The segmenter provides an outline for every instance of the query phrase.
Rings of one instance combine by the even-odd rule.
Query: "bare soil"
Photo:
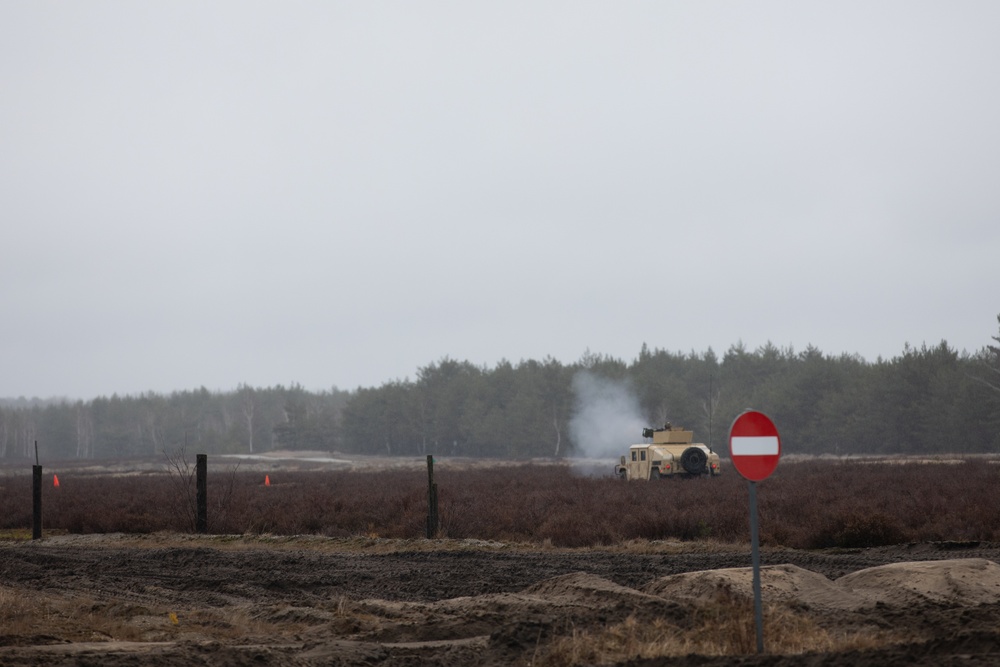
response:
[[[0,665],[490,665],[573,664],[554,653],[561,640],[631,622],[648,623],[658,620],[695,632],[691,619],[720,600],[752,600],[749,548],[725,544],[640,542],[607,549],[568,550],[470,540],[333,539],[316,537],[195,536],[160,534],[144,536],[110,535],[51,536],[39,541],[0,540]],[[769,612],[806,620],[831,638],[865,633],[882,638],[873,645],[758,655],[752,649],[738,655],[681,654],[674,657],[621,657],[610,662],[622,665],[972,665],[1000,663],[1000,543],[934,543],[839,551],[764,550],[763,593]],[[765,644],[782,630],[765,626]]]

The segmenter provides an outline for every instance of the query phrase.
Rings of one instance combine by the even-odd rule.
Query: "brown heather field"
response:
[[[440,537],[552,544],[558,547],[608,546],[631,540],[705,540],[741,544],[749,541],[747,483],[729,467],[721,478],[628,484],[608,476],[582,476],[570,465],[538,464],[454,467],[439,463],[435,472],[440,504]],[[757,485],[763,544],[796,548],[865,547],[920,541],[1000,540],[1000,464],[981,458],[904,464],[891,460],[868,460],[783,462],[771,477]],[[367,471],[242,471],[232,466],[210,470],[208,478],[209,532],[219,534],[320,535],[334,537],[424,538],[427,512],[427,474],[421,467]],[[192,531],[194,524],[194,479],[191,471],[110,476],[53,467],[61,482],[57,489],[47,467],[43,492],[43,529],[75,534]],[[0,530],[31,528],[31,475],[9,473],[0,477]]]
[[[756,656],[749,565],[747,485],[730,467],[722,478],[628,483],[606,476],[581,476],[569,464],[439,463],[436,470],[442,527],[437,539],[425,540],[427,470],[416,460],[401,468],[334,470],[240,469],[213,463],[209,475],[209,535],[193,535],[193,476],[187,466],[108,466],[115,474],[69,464],[46,467],[43,507],[44,540],[31,541],[31,468],[0,471],[0,665],[449,665],[767,665],[1000,664],[1000,556],[999,465],[982,458],[946,461],[784,461],[772,477],[758,485],[762,530],[765,654]]]

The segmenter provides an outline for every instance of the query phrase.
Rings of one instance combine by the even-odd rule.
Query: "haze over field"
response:
[[[579,455],[590,458],[615,457],[621,453],[621,443],[640,442],[643,428],[649,425],[636,395],[629,383],[610,380],[586,371],[575,373],[572,382],[574,401],[573,415],[568,424],[569,433]]]
[[[491,366],[502,358],[577,360],[586,350],[632,360],[643,346],[720,354],[740,340],[751,350],[767,343],[886,359],[923,342],[975,352],[996,334],[1000,205],[1000,4],[989,2],[508,2],[491,5],[445,2],[24,3],[0,1],[0,216],[4,251],[0,269],[0,396],[70,396],[299,383],[309,389],[381,385],[446,356]]]

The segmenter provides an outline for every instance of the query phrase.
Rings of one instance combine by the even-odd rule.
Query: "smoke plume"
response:
[[[648,425],[642,414],[637,396],[627,383],[604,378],[587,371],[580,371],[573,378],[572,385],[575,395],[574,413],[568,425],[570,437],[576,446],[578,455],[589,458],[616,458],[627,451],[629,445],[642,441],[642,428]]]

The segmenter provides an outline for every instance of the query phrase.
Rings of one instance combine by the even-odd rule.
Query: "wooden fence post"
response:
[[[33,502],[33,520],[32,539],[35,540],[42,538],[42,466],[37,464],[32,466],[33,480],[32,496]]]
[[[438,512],[438,505],[437,486],[434,481],[433,462],[433,455],[427,455],[428,477],[428,513],[426,531],[426,536],[429,540],[437,535],[439,519]]]
[[[196,525],[196,531],[200,533],[207,533],[207,455],[203,454],[198,454],[196,458],[196,486],[197,490],[196,495],[197,512]]]

